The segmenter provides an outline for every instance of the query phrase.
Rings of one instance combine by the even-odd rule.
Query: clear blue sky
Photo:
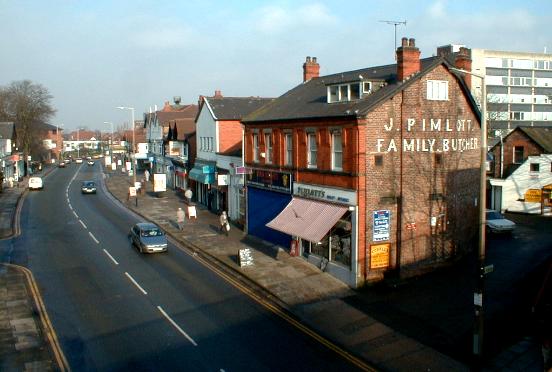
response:
[[[318,56],[322,75],[394,62],[394,28],[380,20],[407,21],[406,26],[397,26],[397,37],[414,37],[423,57],[434,55],[438,46],[454,43],[473,48],[535,52],[552,51],[552,0],[521,1],[457,1],[449,0],[421,1],[394,0],[384,1],[357,0],[341,1],[213,1],[209,0],[163,1],[103,1],[50,0],[46,1],[0,0],[0,86],[25,79],[44,85],[54,97],[52,104],[58,112],[50,124],[63,125],[66,131],[82,126],[111,131],[104,121],[114,122],[116,126],[130,121],[130,112],[114,109],[120,105],[135,107],[137,119],[152,107],[179,95],[184,103],[197,103],[198,95],[213,95],[215,90],[221,90],[224,96],[251,96],[278,97],[302,81],[302,64],[307,56]]]

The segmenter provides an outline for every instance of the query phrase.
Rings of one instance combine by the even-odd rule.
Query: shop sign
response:
[[[239,166],[235,168],[235,173],[238,174],[252,174],[252,170],[253,169],[242,166]]]
[[[349,205],[354,206],[357,200],[355,191],[344,190],[324,187],[324,188],[302,183],[293,183],[293,193],[294,195],[306,198],[340,203]]]
[[[390,234],[390,210],[379,210],[373,212],[373,241],[384,241],[389,240]]]
[[[247,185],[263,188],[289,193],[291,194],[291,173],[278,172],[274,171],[256,169],[252,169],[252,171],[247,177]]]
[[[253,266],[254,262],[252,252],[250,248],[246,248],[244,249],[239,249],[238,251],[238,255],[239,263],[240,267],[251,266]]]
[[[525,196],[524,198],[525,202],[535,202],[540,203],[541,201],[542,191],[539,189],[529,189],[525,192]]]
[[[389,267],[390,247],[390,243],[384,243],[380,244],[370,245],[370,269],[380,269]]]
[[[414,222],[409,222],[411,223],[406,223],[406,229],[409,230],[416,230],[416,223]],[[433,224],[432,226],[434,226]]]
[[[227,174],[217,175],[217,185],[220,186],[224,186],[229,184],[228,181],[228,176]]]
[[[202,167],[202,172],[205,174],[215,173],[215,167],[211,165],[205,165],[203,166]]]

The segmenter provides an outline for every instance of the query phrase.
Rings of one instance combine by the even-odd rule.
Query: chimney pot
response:
[[[404,36],[401,40],[401,46],[403,47],[407,47],[408,45],[408,39],[405,37]]]
[[[410,38],[409,41],[409,46],[411,47],[415,47],[415,40],[414,38]]]

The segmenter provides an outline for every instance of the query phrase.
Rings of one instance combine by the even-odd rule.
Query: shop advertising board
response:
[[[390,253],[390,243],[384,243],[380,244],[370,245],[370,269],[381,269],[389,267]]]
[[[156,173],[155,172],[153,182],[154,180],[154,192],[162,192],[166,191],[166,174],[162,173]]]
[[[378,210],[373,212],[373,241],[377,242],[381,241],[385,241],[389,240],[390,236],[390,210]]]

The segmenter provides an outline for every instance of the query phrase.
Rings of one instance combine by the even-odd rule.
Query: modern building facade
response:
[[[487,104],[488,122],[491,136],[495,135],[494,130],[500,130],[503,136],[518,126],[552,126],[552,54],[544,53],[532,53],[489,50],[485,49],[471,49],[472,72],[484,75],[487,93]],[[480,101],[481,95],[481,80],[473,77],[472,91],[474,96]]]
[[[469,91],[469,82],[450,68],[472,69],[468,50],[463,47],[452,62],[442,56],[422,59],[413,39],[402,38],[402,46],[397,49],[397,63],[319,77],[320,67],[316,58],[308,57],[303,65],[303,82],[272,102],[243,119],[245,164],[250,171],[246,178],[247,196],[247,233],[289,248],[292,255],[299,255],[353,287],[368,281],[381,280],[387,271],[407,275],[419,269],[427,269],[470,250],[477,231],[480,157],[480,113]]]

